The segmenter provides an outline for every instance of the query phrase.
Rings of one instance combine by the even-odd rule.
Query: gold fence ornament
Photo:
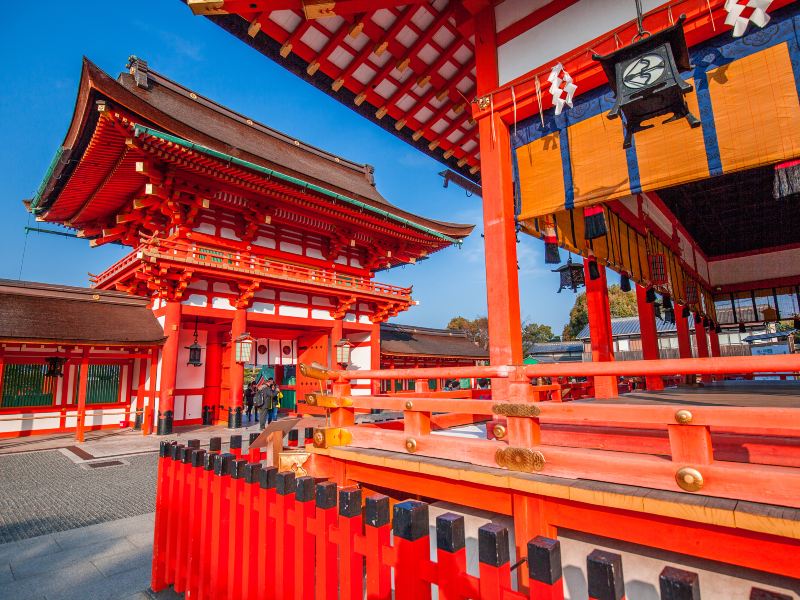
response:
[[[512,417],[535,417],[540,415],[541,411],[537,405],[532,403],[498,403],[493,405],[492,410],[494,414]]]
[[[542,471],[546,462],[544,455],[541,451],[525,448],[507,447],[498,449],[495,454],[495,462],[500,466],[510,470],[529,473]]]
[[[704,479],[702,474],[697,469],[690,467],[683,467],[676,472],[675,478],[679,487],[688,492],[695,492],[701,490],[704,484]]]
[[[691,423],[693,417],[692,413],[688,410],[684,409],[680,409],[675,413],[674,417],[676,422],[680,424],[685,425]]]

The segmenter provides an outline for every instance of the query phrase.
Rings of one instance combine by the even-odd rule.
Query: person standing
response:
[[[273,378],[271,377],[266,379],[264,385],[259,387],[255,400],[256,405],[260,411],[259,415],[260,429],[264,429],[267,424],[277,420],[277,416],[281,393]]]
[[[244,393],[246,412],[247,422],[250,423],[254,404],[254,399],[256,392],[256,387],[254,382],[251,382],[245,389]],[[255,420],[258,421],[258,411],[256,410]]]

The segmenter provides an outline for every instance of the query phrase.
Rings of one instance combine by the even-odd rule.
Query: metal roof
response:
[[[534,343],[529,346],[527,350],[527,354],[531,355],[557,353],[568,353],[573,352],[578,353],[582,353],[583,349],[583,343],[579,341],[566,341],[564,342],[548,342]]]
[[[640,335],[640,324],[638,315],[631,317],[611,318],[612,330],[612,337],[634,337]],[[677,331],[675,324],[669,323],[661,319],[656,319],[657,333],[671,333]],[[588,323],[576,337],[580,340],[589,339],[591,334]],[[690,330],[694,327],[693,317],[691,315],[688,320]]]

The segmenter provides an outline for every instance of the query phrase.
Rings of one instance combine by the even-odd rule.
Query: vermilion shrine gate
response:
[[[148,399],[156,396],[160,433],[169,432],[173,423],[192,423],[227,418],[228,411],[241,406],[245,361],[234,352],[235,341],[247,333],[255,339],[256,355],[246,362],[271,366],[289,399],[319,388],[295,368],[297,361],[331,366],[333,345],[345,337],[352,345],[350,369],[374,368],[379,365],[380,323],[412,306],[411,289],[381,284],[373,280],[374,271],[421,260],[468,235],[472,226],[436,222],[403,211],[383,198],[375,187],[371,166],[355,163],[310,146],[227,109],[148,69],[146,63],[132,58],[129,71],[116,81],[85,60],[76,108],[69,132],[29,209],[42,221],[60,223],[75,229],[94,246],[114,242],[133,247],[130,254],[92,279],[95,287],[147,297],[167,336],[154,378],[148,378]],[[189,348],[195,341],[203,348],[199,365],[189,365]],[[370,382],[357,384],[355,393],[370,394]]]

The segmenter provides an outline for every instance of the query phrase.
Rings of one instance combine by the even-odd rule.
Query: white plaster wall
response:
[[[781,278],[797,275],[798,267],[800,263],[800,248],[720,260],[715,260],[708,263],[712,286]]]
[[[272,303],[255,301],[248,312],[263,314],[275,314],[275,305]]]
[[[304,307],[288,306],[280,306],[278,312],[279,315],[286,316],[306,318],[308,317],[308,309]]]
[[[199,294],[191,294],[187,299],[182,302],[183,305],[195,306],[200,307],[206,307],[208,303],[207,296]]]
[[[330,314],[330,311],[326,310],[318,309],[312,309],[311,314],[311,318],[315,319],[328,320],[333,320],[333,318]]]
[[[214,297],[212,300],[212,308],[224,310],[235,310],[235,307],[231,303],[229,298],[221,297]]]
[[[579,1],[498,48],[498,61],[500,84],[502,85],[540,67],[549,62],[597,38],[636,17],[634,4],[628,0],[579,0]],[[644,12],[665,4],[662,0],[642,0]],[[512,8],[509,13],[519,9]]]
[[[201,353],[201,358],[203,365],[199,367],[188,366],[189,352],[188,348],[194,341],[194,334],[193,330],[185,329],[180,331],[179,336],[179,342],[176,377],[176,389],[190,389],[201,388],[204,386],[206,354],[207,350],[207,331],[198,330],[198,342],[203,349]]]

